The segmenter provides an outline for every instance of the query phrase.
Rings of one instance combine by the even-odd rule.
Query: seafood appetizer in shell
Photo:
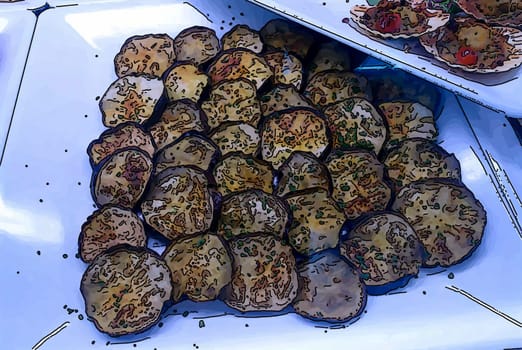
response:
[[[480,20],[490,23],[513,27],[517,27],[522,25],[522,1],[518,0],[457,0],[459,7],[465,12]]]

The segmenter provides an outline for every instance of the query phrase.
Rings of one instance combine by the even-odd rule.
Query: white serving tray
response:
[[[0,4],[0,81],[2,86],[0,89],[0,159],[2,154],[17,96],[18,91],[31,41],[31,37],[35,26],[36,16],[18,3],[11,4]]]
[[[275,15],[242,1],[157,1],[114,1],[83,3],[77,6],[54,8],[41,14],[31,50],[0,172],[0,267],[0,347],[4,349],[197,349],[398,349],[402,350],[437,349],[500,349],[522,347],[522,328],[513,323],[522,320],[522,253],[522,242],[488,176],[491,172],[480,151],[479,143],[492,154],[519,180],[521,163],[515,152],[506,152],[515,136],[505,129],[500,140],[487,139],[487,127],[496,127],[488,110],[465,105],[449,92],[443,92],[443,108],[438,123],[442,145],[461,160],[463,179],[488,211],[488,223],[483,242],[470,259],[445,271],[438,269],[425,270],[398,294],[369,298],[365,314],[356,323],[333,329],[326,324],[311,322],[291,313],[278,316],[263,314],[253,317],[237,313],[218,302],[197,304],[188,302],[179,303],[163,321],[163,326],[132,337],[112,338],[99,333],[85,315],[78,284],[87,265],[74,257],[77,250],[77,238],[81,225],[94,208],[89,189],[91,170],[85,150],[89,142],[104,130],[96,99],[115,78],[111,61],[124,40],[135,33],[166,32],[173,36],[187,26],[199,24],[215,28],[220,35],[234,24],[246,23],[257,29]],[[512,322],[448,288],[451,284],[461,288],[513,318]],[[450,272],[454,273],[455,279],[447,278]]]
[[[395,40],[372,39],[356,30],[357,25],[350,19],[349,25],[342,22],[344,18],[350,18],[350,9],[356,5],[369,4],[364,0],[299,0],[247,0],[253,3],[298,22],[306,26],[345,43],[366,53],[404,70],[409,72],[498,112],[492,115],[506,114],[511,117],[522,118],[522,104],[520,100],[520,91],[522,91],[522,66],[508,72],[495,74],[478,74],[464,73],[460,70],[451,68],[442,63],[435,60],[422,48],[416,39],[408,40],[401,39]]]

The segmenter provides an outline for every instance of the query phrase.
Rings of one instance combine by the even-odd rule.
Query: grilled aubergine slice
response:
[[[224,80],[234,80],[240,78],[244,78],[254,83],[258,91],[273,75],[271,68],[263,57],[250,50],[241,48],[237,49],[232,49],[221,52],[210,65],[208,71],[213,86]]]
[[[360,280],[358,272],[343,259],[330,251],[326,251],[313,256],[297,265],[299,287],[298,294],[292,304],[296,313],[313,320],[332,322],[345,322],[353,319],[360,315],[365,307],[367,298],[364,284]]]
[[[209,28],[201,26],[195,26],[183,30],[178,34],[174,40],[174,48],[178,61],[190,61],[198,66],[206,63],[214,58],[220,50],[220,42],[216,35],[215,31]]]
[[[119,78],[113,82],[106,91],[100,100],[99,107],[101,111],[103,123],[106,127],[114,127],[120,124],[131,121],[141,124],[145,124],[163,107],[164,95],[164,87],[163,83],[160,79],[143,75],[129,75]]]
[[[293,151],[306,151],[320,157],[327,152],[330,146],[330,136],[325,119],[316,111],[312,109],[300,108],[296,108],[273,114],[263,121],[261,128],[261,154],[263,159],[273,164],[274,168],[279,168],[290,155]]]
[[[199,108],[196,104],[189,100],[180,100],[169,104],[156,123],[150,126],[149,130],[159,150],[170,144],[187,132],[192,131],[206,133],[209,129],[206,116]]]
[[[152,76],[160,79],[162,75],[175,61],[176,57],[174,50],[174,42],[172,38],[166,34],[149,34],[133,36],[127,39],[114,59],[115,70],[118,77],[121,77],[132,74],[143,74]]]
[[[218,146],[223,156],[227,154],[238,150],[246,154],[256,155],[258,152],[260,144],[260,138],[258,129],[249,124],[241,122],[227,122],[222,124],[211,133],[210,137],[214,143]]]
[[[94,201],[100,207],[107,204],[113,204],[128,208],[133,208],[140,199],[145,191],[153,170],[153,164],[151,159],[148,154],[137,148],[132,147],[122,149],[105,158],[93,171],[91,186],[91,190]]]
[[[155,171],[158,173],[170,167],[187,165],[194,166],[204,171],[209,171],[221,156],[219,150],[215,144],[206,137],[200,134],[190,132],[183,135],[172,143],[164,147],[157,155],[155,162]]]
[[[308,80],[309,80],[317,73],[329,70],[346,71],[351,71],[351,52],[349,47],[337,41],[329,41],[319,44],[307,68]]]
[[[289,52],[297,55],[300,59],[304,59],[307,55],[310,49],[318,37],[314,32],[293,22],[281,19],[275,19],[266,23],[260,31],[260,35],[266,47]]]
[[[248,49],[258,54],[262,51],[264,46],[262,41],[258,32],[252,29],[246,25],[236,25],[229,31],[222,36],[221,41],[222,49],[227,50],[237,48],[243,48]]]
[[[268,64],[272,69],[274,76],[274,84],[285,84],[294,85],[299,90],[301,86],[303,78],[303,66],[300,60],[295,56],[285,51],[272,51],[264,54],[263,56]]]
[[[423,248],[414,230],[405,218],[395,213],[389,212],[384,212],[369,215],[357,223],[350,231],[346,240],[340,243],[340,253],[347,259],[361,272],[361,276],[367,287],[368,294],[384,294],[393,289],[405,286],[410,278],[417,275],[423,260]]]
[[[290,223],[290,212],[286,203],[277,197],[260,190],[247,190],[240,192],[233,193],[222,198],[221,213],[218,222],[217,233],[221,236],[228,240],[241,235],[247,235],[251,233],[262,232],[272,234],[282,239]]]
[[[428,255],[423,265],[429,267],[436,266],[449,266],[459,263],[468,257],[480,244],[486,222],[486,213],[481,203],[476,199],[471,191],[464,185],[453,180],[431,179],[412,182],[401,189],[392,205],[392,209],[402,214],[409,221],[427,252]]]
[[[112,336],[119,336],[140,333],[150,328],[158,321],[165,302],[169,300],[172,289],[169,269],[164,261],[154,252],[146,248],[137,248],[126,245],[121,245],[100,254],[89,266],[82,277],[80,289],[85,301],[85,309],[88,316],[94,323],[97,329]]]
[[[414,139],[407,139],[403,141],[396,147],[390,150],[386,155],[383,162],[386,167],[387,173],[394,186],[396,192],[403,186],[418,180],[434,178],[449,178],[457,180],[461,180],[461,174],[460,165],[454,154],[450,154],[440,146],[428,140],[420,138]]]
[[[304,92],[304,96],[310,100],[313,104],[319,108],[323,108],[327,105],[341,101],[351,97],[359,97],[371,100],[371,91],[369,87],[367,79],[363,76],[350,72],[345,71],[341,72],[336,70],[328,70],[317,73],[310,79],[305,88]]]
[[[114,128],[109,129],[103,132],[98,139],[96,139],[89,144],[87,151],[90,162],[93,167],[100,163],[103,159],[120,149],[130,147],[135,147],[139,148],[149,155],[152,159],[156,150],[156,146],[149,132],[144,129],[141,125],[133,122],[129,122],[127,123],[121,124]]]
[[[101,253],[117,245],[126,244],[137,247],[145,247],[147,242],[144,227],[142,222],[134,212],[129,209],[120,207],[113,205],[106,205],[101,208],[88,217],[86,221],[82,226],[79,238],[79,251],[81,259],[85,262],[90,263]]]
[[[280,85],[275,86],[275,87],[260,98],[261,111],[263,116],[267,116],[275,112],[279,112],[294,107],[306,107],[313,108],[312,104],[298,92],[294,85]]]
[[[164,79],[164,83],[167,95],[170,101],[182,100],[183,99],[188,99],[196,103],[198,102],[205,89],[209,82],[209,77],[194,64],[186,61],[187,62],[179,62],[172,66],[166,74]]]
[[[373,151],[378,155],[387,137],[387,129],[382,117],[377,110],[368,100],[358,97],[352,97],[336,103],[332,104],[325,108],[323,112],[327,119],[328,126],[332,135],[332,148],[337,149],[363,148]]]
[[[344,213],[338,207],[333,199],[328,195],[328,191],[318,188],[314,188],[309,190],[291,194],[285,198],[290,208],[292,216],[292,223],[288,235],[289,243],[298,253],[308,256],[327,249],[336,247],[339,241],[340,232],[346,220]]]
[[[210,228],[214,215],[214,205],[208,175],[198,168],[186,166],[178,166],[166,169],[155,176],[148,191],[141,204],[141,211],[147,224],[166,238],[172,240],[206,231]]]
[[[330,193],[331,181],[328,170],[324,164],[316,157],[312,153],[300,151],[294,151],[279,169],[279,179],[275,193],[279,196],[283,196],[295,192],[312,188],[321,188]]]
[[[381,211],[386,209],[391,199],[391,187],[383,180],[384,172],[384,165],[380,163],[374,154],[368,151],[362,150],[352,150],[350,151],[340,151],[332,152],[326,161],[326,164],[331,176],[333,187],[332,196],[343,210],[348,218],[352,220],[367,212]]]
[[[438,133],[435,124],[433,113],[430,109],[418,102],[406,102],[397,101],[393,102],[387,102],[379,104],[379,108],[382,112],[388,126],[389,141],[386,144],[386,148],[396,147],[402,141],[408,138],[422,138],[434,141]]]
[[[217,163],[213,171],[214,178],[217,184],[217,188],[222,196],[235,192],[243,191],[249,189],[258,189],[268,193],[272,193],[273,189],[274,170],[269,163],[259,160],[250,155],[247,155],[240,152],[236,152],[228,154]]]
[[[179,302],[184,294],[191,300],[198,302],[213,300],[217,298],[221,290],[231,281],[232,267],[232,262],[226,247],[220,238],[213,234],[207,233],[203,233],[194,236],[182,238],[171,243],[164,252],[162,256],[171,272],[171,278],[173,287],[172,294],[172,298],[174,302]]]
[[[240,311],[280,311],[290,304],[295,297],[297,292],[298,284],[295,259],[289,246],[282,243],[280,239],[270,234],[260,233],[236,238],[228,242],[233,259],[233,270],[231,283],[225,288],[224,299],[225,303],[231,307]]]
[[[224,122],[233,121],[239,121],[244,122],[256,127],[261,117],[260,107],[259,102],[256,98],[256,88],[253,82],[246,79],[241,78],[234,80],[225,80],[220,82],[213,86],[209,96],[206,100],[201,103],[201,107],[208,118],[208,122],[211,128],[215,128]]]

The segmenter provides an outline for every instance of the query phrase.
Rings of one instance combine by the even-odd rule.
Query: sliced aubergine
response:
[[[173,288],[172,293],[172,301],[179,302],[184,294],[191,300],[198,302],[213,300],[217,298],[221,290],[231,281],[232,269],[232,262],[226,247],[220,238],[214,234],[204,233],[190,237],[186,237],[171,243],[164,252],[162,256],[170,270]]]
[[[350,72],[345,71],[341,72],[336,70],[328,70],[315,74],[309,81],[304,91],[304,96],[310,100],[316,107],[323,108],[330,104],[344,100],[351,97],[359,97],[371,100],[371,91],[369,87],[367,79],[363,76]]]
[[[336,247],[339,241],[340,232],[346,220],[345,214],[338,207],[333,199],[328,195],[328,191],[320,188],[315,188],[303,192],[293,193],[285,198],[290,208],[293,220],[288,235],[289,243],[298,253],[308,256],[327,249]]]
[[[395,213],[383,212],[374,215],[370,215],[359,222],[350,231],[346,240],[340,243],[340,253],[347,259],[360,271],[362,279],[368,288],[368,294],[384,294],[393,289],[405,286],[410,278],[417,275],[422,264],[424,250],[414,230],[405,218]]]
[[[225,303],[231,307],[240,311],[280,311],[290,304],[297,294],[298,284],[295,259],[290,246],[286,245],[278,238],[269,234],[254,234],[230,240],[229,245],[233,260],[232,282],[225,288],[224,299]]]
[[[234,80],[228,80],[222,81],[215,85],[213,87],[208,98],[200,104],[208,119],[208,123],[211,128],[215,128],[225,122],[234,121],[239,121],[244,122],[256,127],[261,117],[260,106],[259,102],[256,98],[256,88],[253,82],[246,79],[241,78]]]
[[[304,151],[312,153],[317,157],[321,157],[329,149],[331,141],[327,125],[325,119],[316,111],[312,109],[302,108],[296,108],[273,114],[266,118],[262,124],[261,131],[261,150],[262,158],[271,163],[275,168],[279,168],[294,151]]]
[[[158,111],[163,106],[164,85],[160,79],[143,75],[129,75],[118,79],[111,84],[101,99],[99,105],[102,114],[103,124],[107,127],[114,127],[120,124],[131,121],[143,124],[150,120]]]
[[[152,76],[160,79],[162,75],[175,61],[176,57],[174,50],[174,41],[168,34],[148,34],[134,36],[127,39],[114,59],[115,70],[118,77],[121,77],[132,74],[143,74]]]
[[[293,85],[277,85],[276,87],[264,95],[260,98],[261,106],[261,111],[263,116],[267,116],[275,112],[279,112],[294,107],[307,107],[311,108],[313,107],[308,100],[301,95]]]
[[[146,188],[153,170],[153,164],[151,159],[148,154],[137,148],[132,147],[119,150],[103,160],[93,172],[91,184],[91,189],[94,201],[100,207],[107,204],[112,204],[121,206],[127,208],[133,208],[141,198]]]
[[[236,25],[229,31],[223,35],[221,39],[222,49],[227,50],[237,48],[243,48],[248,49],[256,53],[260,53],[263,49],[263,43],[258,32],[252,29],[246,25]]]
[[[220,42],[216,35],[215,31],[209,28],[201,26],[195,26],[183,30],[178,34],[174,40],[174,48],[178,61],[190,61],[197,65],[201,65],[213,59],[217,55],[220,50]]]
[[[308,81],[317,73],[329,70],[346,71],[351,71],[351,51],[349,47],[337,41],[333,41],[324,42],[319,45],[310,62],[307,69],[308,75]]]
[[[367,297],[364,284],[360,280],[358,272],[353,268],[342,258],[329,251],[315,255],[297,266],[299,285],[299,290],[296,298],[292,304],[296,312],[302,316],[314,320],[332,322],[345,322],[354,319],[361,314],[366,305]]]
[[[293,53],[297,55],[300,59],[304,59],[307,55],[311,47],[317,39],[318,35],[312,31],[291,21],[280,19],[275,19],[266,23],[260,31],[260,34],[265,46]]]
[[[420,138],[414,139],[407,139],[403,141],[396,147],[390,150],[384,158],[383,162],[386,167],[387,173],[394,186],[396,192],[403,186],[418,180],[434,178],[448,178],[457,180],[461,180],[461,175],[460,164],[454,154],[450,154],[440,146],[431,141]]]
[[[464,185],[453,180],[430,179],[412,182],[401,189],[392,205],[392,209],[404,215],[415,231],[426,250],[428,255],[423,265],[428,267],[439,266],[447,267],[459,263],[468,257],[480,245],[486,223],[486,213],[482,205],[468,188]]]
[[[326,164],[331,176],[333,186],[332,197],[344,211],[347,217],[352,220],[365,213],[385,210],[391,199],[391,187],[383,180],[384,170],[384,165],[380,163],[374,154],[365,150],[352,150],[350,151],[340,151],[332,152],[326,161]]]
[[[207,231],[211,226],[214,215],[214,205],[208,177],[203,171],[195,167],[183,166],[179,166],[166,169],[155,176],[147,193],[141,203],[141,211],[147,224],[166,238],[171,240]]]
[[[204,171],[208,171],[217,161],[221,155],[216,145],[204,136],[199,134],[188,132],[190,133],[185,134],[172,143],[166,146],[157,154],[155,171],[158,173],[170,167],[187,165],[194,166]]]
[[[169,104],[156,123],[151,126],[149,130],[157,146],[157,149],[160,150],[169,144],[175,141],[186,132],[193,131],[205,133],[209,128],[207,123],[207,119],[205,115],[196,104],[189,100],[180,100]]]
[[[208,72],[213,86],[224,80],[234,80],[240,78],[244,78],[254,83],[258,91],[273,75],[271,68],[263,57],[247,49],[238,48],[240,49],[233,49],[222,52],[209,66]]]
[[[303,78],[303,66],[300,60],[295,56],[285,51],[274,51],[264,54],[263,56],[270,67],[271,67],[274,74],[274,84],[285,84],[294,85],[299,90],[301,86]]]
[[[209,82],[209,77],[204,73],[194,64],[190,62],[178,62],[169,69],[164,79],[164,83],[167,95],[170,101],[174,101],[178,100],[187,99],[197,103]]]
[[[394,102],[388,102],[380,104],[379,108],[382,112],[388,125],[389,137],[386,148],[396,147],[400,142],[408,138],[423,138],[429,140],[435,140],[438,133],[435,124],[433,112],[422,104],[415,102],[403,102],[398,101]]]
[[[214,143],[218,146],[223,156],[231,152],[240,151],[245,154],[249,154],[254,155],[258,153],[260,142],[260,137],[257,128],[253,127],[252,125],[240,122],[228,122],[223,124],[222,124],[211,133],[210,137]]]
[[[299,151],[294,151],[279,169],[280,176],[275,193],[279,196],[283,196],[295,192],[313,188],[321,188],[330,193],[331,181],[328,170],[324,164],[316,157],[312,153]]]
[[[262,232],[272,234],[282,239],[285,232],[289,224],[290,210],[283,200],[260,190],[246,190],[246,191],[234,193],[224,197],[222,201],[221,212],[218,222],[217,233],[228,240],[238,236],[258,232]]]
[[[250,189],[258,189],[268,193],[272,193],[273,189],[274,170],[269,163],[256,159],[252,156],[238,152],[234,152],[227,155],[217,163],[214,169],[213,174],[217,184],[218,191],[223,195]]]
[[[121,124],[114,128],[109,129],[103,132],[98,139],[96,139],[89,144],[87,151],[92,166],[95,166],[100,163],[103,159],[120,149],[130,147],[135,147],[139,148],[148,154],[152,158],[155,153],[156,147],[151,135],[138,124],[131,122]]]
[[[143,223],[135,213],[129,209],[124,208],[113,205],[106,205],[89,216],[86,221],[82,226],[79,238],[79,251],[81,259],[85,262],[90,263],[101,253],[117,245],[126,244],[137,247],[146,247],[147,240]]]
[[[146,248],[137,248],[126,245],[120,245],[101,254],[90,264],[82,277],[80,289],[85,302],[85,308],[88,318],[92,320],[99,331],[114,336],[128,335],[140,333],[148,329],[158,322],[165,304],[170,298],[172,289],[169,269],[164,261],[154,252]]]
[[[332,145],[334,149],[364,148],[373,151],[378,155],[387,137],[387,129],[383,119],[376,108],[366,99],[357,97],[353,97],[348,99],[332,104],[325,108],[323,112],[327,119],[328,125],[332,135]]]

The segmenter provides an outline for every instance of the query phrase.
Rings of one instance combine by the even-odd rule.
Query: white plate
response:
[[[512,117],[522,117],[522,105],[519,101],[519,93],[522,89],[522,68],[519,67],[508,72],[487,75],[464,72],[458,69],[449,68],[443,63],[439,62],[424,50],[415,39],[407,40],[403,39],[393,40],[378,39],[365,35],[356,29],[357,25],[351,20],[349,25],[343,22],[343,18],[350,18],[350,10],[353,6],[367,4],[365,0],[338,1],[316,0],[302,0],[298,2],[294,0],[247,0],[253,3],[282,15],[325,34],[406,71],[421,77],[466,98]]]
[[[0,93],[0,159],[2,154],[10,123],[27,56],[29,49],[32,35],[36,20],[36,16],[31,12],[19,5],[11,4],[0,4],[0,80],[1,84]],[[14,6],[9,8],[5,6]]]
[[[93,209],[89,188],[91,170],[85,150],[89,142],[100,134],[103,129],[96,99],[115,78],[111,61],[127,36],[139,33],[166,32],[173,36],[189,25],[201,24],[216,28],[219,34],[239,22],[258,28],[273,15],[241,1],[200,1],[194,6],[178,1],[142,1],[91,3],[49,10],[41,15],[26,71],[3,162],[0,166],[0,297],[0,345],[6,349],[32,349],[47,334],[55,330],[56,335],[44,342],[40,349],[196,349],[286,349],[352,348],[357,349],[502,349],[522,346],[522,329],[514,324],[446,287],[454,284],[518,320],[522,320],[522,301],[520,297],[522,282],[522,244],[480,163],[477,141],[457,100],[451,93],[443,93],[443,110],[438,122],[442,145],[461,160],[464,181],[482,202],[488,212],[489,221],[482,244],[469,260],[442,273],[426,276],[441,270],[425,270],[404,289],[405,293],[369,298],[367,308],[360,320],[347,328],[329,329],[291,313],[275,317],[251,317],[234,312],[219,302],[197,304],[185,302],[175,306],[176,314],[165,318],[161,328],[157,326],[141,335],[114,339],[99,333],[91,322],[85,319],[83,300],[79,291],[79,281],[87,265],[74,258],[80,226]],[[503,154],[514,168],[520,169],[520,160],[505,152],[514,136],[505,131],[500,140],[486,143],[490,152]],[[203,328],[199,318],[219,315],[225,312],[235,315],[205,318]],[[483,122],[491,118],[487,111],[479,110]],[[481,133],[487,133],[487,124],[481,124]],[[447,279],[450,272],[455,274],[455,279]]]

